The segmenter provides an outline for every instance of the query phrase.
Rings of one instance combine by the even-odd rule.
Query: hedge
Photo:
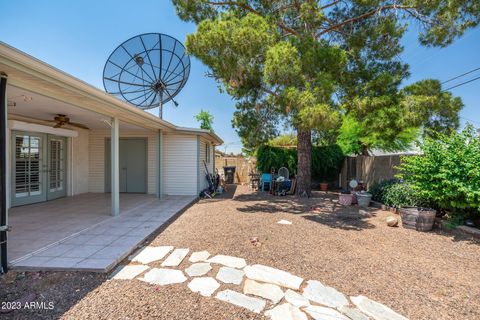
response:
[[[335,180],[340,172],[344,158],[344,155],[341,149],[338,145],[333,145],[329,146],[312,146],[312,177],[320,180],[331,181]],[[287,148],[275,147],[264,145],[257,150],[257,169],[261,172],[270,172],[273,167],[276,171],[281,167],[287,167],[291,175],[297,171],[297,148]]]

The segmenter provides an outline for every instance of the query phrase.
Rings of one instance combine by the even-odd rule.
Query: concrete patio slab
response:
[[[10,222],[13,228],[9,238],[9,263],[11,268],[15,270],[42,270],[107,272],[136,249],[144,240],[195,201],[196,197],[188,196],[167,196],[161,200],[151,195],[127,194],[121,194],[121,215],[114,217],[110,216],[110,194],[85,194],[78,196],[65,198],[33,205],[18,207],[11,209]]]

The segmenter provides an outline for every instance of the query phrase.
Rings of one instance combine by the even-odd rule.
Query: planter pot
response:
[[[428,231],[432,230],[435,220],[436,215],[436,211],[432,209],[427,208],[409,207],[399,208],[400,215],[402,220],[402,227],[410,229],[414,229],[418,231]]]
[[[357,199],[356,194],[354,191],[352,194],[352,205],[356,204],[358,203]]]
[[[320,190],[323,191],[327,191],[328,189],[328,183],[322,183],[324,182],[320,183]]]
[[[356,195],[357,201],[359,206],[364,207],[368,207],[370,204],[372,196],[372,194],[368,193],[364,192],[366,193],[356,193]]]
[[[340,194],[339,197],[339,203],[346,206],[350,206],[352,203],[353,198],[353,194]]]

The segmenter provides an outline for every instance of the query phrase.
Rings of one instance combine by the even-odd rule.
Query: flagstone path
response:
[[[244,259],[225,255],[217,255],[211,258],[207,251],[193,252],[188,260],[191,264],[184,270],[165,267],[178,267],[186,258],[190,250],[185,248],[175,249],[171,246],[163,246],[157,247],[149,246],[140,250],[129,258],[131,264],[119,266],[110,278],[118,280],[132,280],[136,279],[155,285],[182,285],[189,280],[187,286],[191,291],[206,297],[211,297],[215,294],[214,298],[249,310],[259,314],[263,312],[266,317],[275,320],[305,320],[309,319],[320,320],[409,320],[386,306],[363,296],[348,297],[331,287],[327,286],[316,280],[310,280],[306,281],[302,278],[281,270],[262,265],[248,265]],[[234,284],[239,286],[238,291],[230,289],[218,291],[222,283]],[[215,277],[206,276],[212,269],[211,264],[217,264],[222,265]],[[159,262],[165,258],[161,264],[162,268],[151,267],[150,263]]]

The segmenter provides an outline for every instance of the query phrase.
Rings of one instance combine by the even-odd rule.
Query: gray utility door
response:
[[[17,206],[50,200],[66,196],[66,138],[39,133],[23,132],[14,131],[12,134],[12,189],[11,193],[12,201],[12,206]]]
[[[127,193],[147,193],[147,138],[121,138],[119,141],[119,162],[120,192]],[[107,138],[105,145],[105,192],[111,192],[111,155],[110,138]]]

